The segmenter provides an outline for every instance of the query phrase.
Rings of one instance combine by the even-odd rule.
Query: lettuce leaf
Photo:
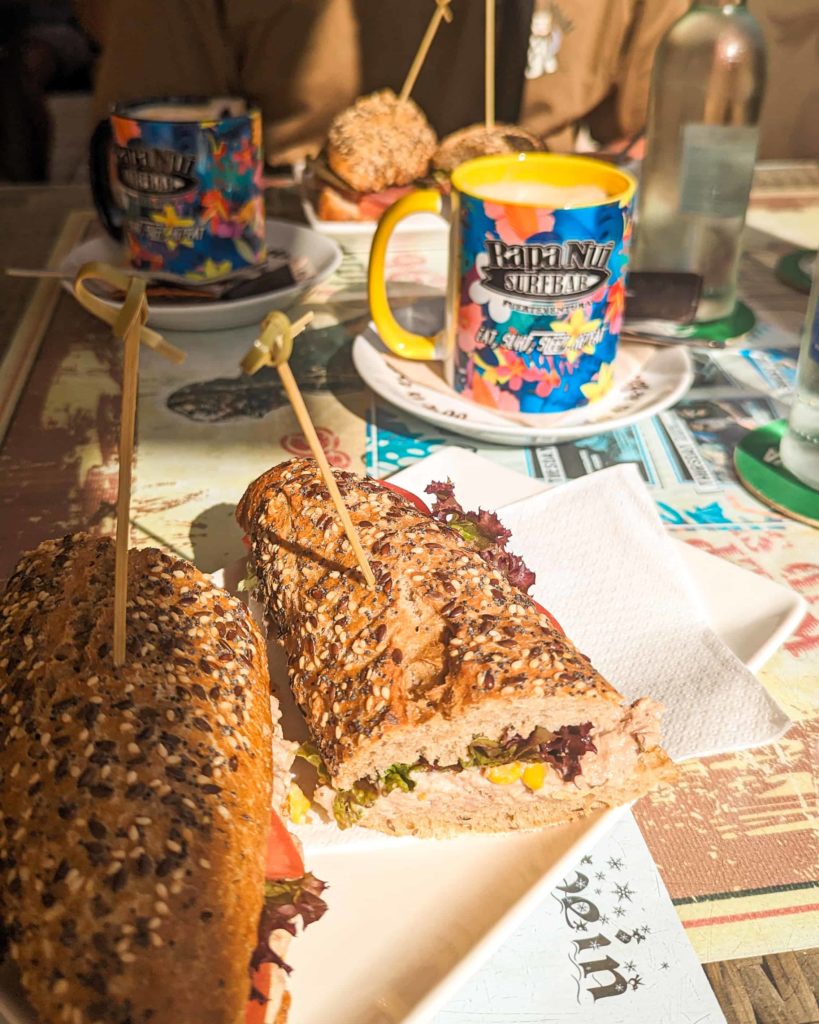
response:
[[[264,901],[257,932],[257,944],[251,956],[249,969],[251,978],[263,963],[272,963],[288,973],[293,969],[270,947],[270,940],[274,931],[283,930],[293,936],[297,934],[298,921],[305,928],[321,918],[328,908],[322,896],[326,884],[308,872],[303,877],[294,880],[266,881]],[[268,998],[254,986],[251,980],[250,999],[265,1004]]]
[[[258,588],[260,584],[260,580],[249,567],[247,576],[238,582],[237,587],[237,592],[251,592]]]
[[[318,750],[314,744],[310,742],[304,742],[299,746],[295,756],[304,760],[311,764],[316,771],[319,785],[330,785],[331,781],[329,772]]]
[[[416,784],[410,776],[410,771],[417,766],[397,763],[390,766],[383,775],[382,784],[384,790],[387,794],[394,789],[399,788],[406,792],[410,792],[415,789]]]
[[[482,736],[475,737],[469,747],[469,759],[462,763],[466,766],[486,767],[507,764],[516,761],[548,763],[560,774],[564,781],[571,782],[582,773],[581,758],[587,752],[596,752],[596,748],[590,736],[592,725],[589,721],[578,726],[564,726],[554,732],[538,726],[526,737],[506,730],[497,742]]]
[[[367,779],[361,779],[349,790],[337,790],[333,803],[333,814],[340,828],[344,829],[353,826],[362,817],[363,809],[372,806],[380,794],[378,786]]]
[[[454,486],[451,481],[431,483],[425,491],[436,498],[431,510],[432,518],[455,530],[463,539],[477,550],[485,562],[505,576],[510,584],[526,594],[536,582],[535,574],[526,566],[521,558],[505,548],[511,536],[511,532],[503,526],[496,515],[483,509],[473,512],[466,512],[454,496]]]

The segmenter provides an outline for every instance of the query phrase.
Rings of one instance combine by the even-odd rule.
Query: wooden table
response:
[[[117,407],[120,358],[105,329],[92,320],[53,284],[37,285],[0,276],[0,425],[9,425],[0,453],[0,518],[5,542],[0,553],[0,579],[9,573],[19,552],[46,537],[81,528],[106,529],[115,495]],[[730,1024],[812,1024],[819,1021],[819,948],[706,963],[705,970]],[[45,188],[0,188],[0,235],[4,240],[3,262],[8,265],[43,267],[56,248],[66,250],[87,228],[88,195],[79,187]],[[352,387],[342,345],[334,349],[332,374],[319,367],[328,392],[318,385],[310,400],[336,465],[356,465],[363,456],[363,406],[359,391]],[[230,508],[210,509],[200,523],[188,521],[185,533],[158,537],[169,546],[189,546],[205,570],[215,568],[222,553],[209,540],[218,529],[229,529]],[[352,332],[367,321],[359,273],[345,264],[348,281],[323,299],[333,311],[333,323],[323,328],[330,340],[337,325]],[[135,538],[143,542],[152,534],[157,504],[171,500],[173,481],[156,482],[141,497],[134,525]],[[800,319],[789,297],[772,287],[765,302],[790,330]],[[284,451],[298,451],[299,438],[287,435],[279,441]],[[317,367],[302,368],[302,385],[313,380]],[[146,390],[154,394],[148,366]],[[807,670],[818,662],[812,654]],[[753,266],[746,273],[765,273]]]

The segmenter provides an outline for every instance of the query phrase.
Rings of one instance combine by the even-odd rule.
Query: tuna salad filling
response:
[[[572,782],[582,773],[581,761],[588,753],[595,754],[597,749],[591,737],[592,726],[589,722],[576,726],[564,726],[555,731],[538,726],[525,737],[506,729],[498,740],[476,735],[468,746],[466,755],[455,764],[443,765],[421,758],[413,764],[393,764],[377,776],[360,779],[349,789],[335,792],[331,810],[339,826],[343,829],[355,824],[375,801],[397,790],[407,793],[415,791],[420,781],[422,789],[427,789],[427,780],[434,775],[454,775],[460,785],[462,775],[480,773],[491,781],[502,782],[511,772],[516,777],[511,782],[521,778],[533,790],[543,785],[548,773],[553,774],[560,784]],[[303,745],[299,754],[317,768],[320,783],[329,783],[329,775],[317,751],[309,745]]]
[[[445,794],[461,803],[484,798],[499,786],[506,787],[504,791],[522,797],[550,799],[573,798],[578,789],[587,790],[633,774],[641,754],[659,741],[655,702],[643,698],[625,709],[623,717],[614,727],[595,734],[591,722],[551,730],[538,726],[525,737],[506,729],[497,741],[481,736],[475,736],[458,764],[442,765],[421,758],[413,764],[393,764],[375,777],[361,778],[349,789],[323,791],[330,795],[332,813],[341,828],[351,827],[359,821],[368,807],[383,798],[403,803],[407,793],[420,800]],[[307,743],[298,753],[316,768],[321,786],[332,785],[329,773],[316,749]]]

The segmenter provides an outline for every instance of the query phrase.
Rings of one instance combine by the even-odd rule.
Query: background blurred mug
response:
[[[382,341],[395,354],[411,359],[443,359],[448,382],[467,399],[503,410],[540,414],[575,408],[599,399],[612,387],[612,371],[623,314],[632,206],[636,183],[630,175],[607,163],[582,157],[527,153],[478,158],[460,165],[452,174],[449,198],[432,189],[409,193],[385,212],[377,228],[371,249],[368,284],[371,313]],[[413,334],[396,322],[389,305],[384,274],[386,246],[398,221],[415,212],[435,212],[451,221],[446,323],[442,334],[434,338]]]
[[[245,100],[235,98],[152,100],[117,104],[109,120],[100,123],[91,139],[90,165],[92,193],[102,223],[115,239],[126,241],[133,267],[175,273],[196,281],[224,275],[262,261],[265,256],[264,208],[261,181],[263,165],[261,115],[257,109],[248,110]],[[112,165],[115,169],[115,184],[109,179]]]

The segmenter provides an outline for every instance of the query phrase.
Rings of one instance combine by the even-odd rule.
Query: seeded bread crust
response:
[[[43,1022],[134,1024],[231,1024],[242,1020],[250,986],[248,968],[263,898],[263,863],[271,804],[271,712],[264,642],[245,608],[189,564],[151,549],[129,553],[127,665],[114,670],[111,656],[114,549],[111,541],[78,536],[47,542],[21,559],[0,601],[0,915],[28,997]]]
[[[384,90],[362,97],[335,118],[328,133],[327,160],[330,168],[356,192],[379,192],[389,187],[406,185],[426,174],[437,143],[435,134],[422,111],[412,99],[402,101],[390,90]]]
[[[540,139],[516,125],[496,124],[490,129],[481,123],[472,125],[454,132],[441,141],[433,157],[433,167],[437,170],[450,174],[463,162],[477,157],[519,152],[538,151],[544,148]]]
[[[591,720],[597,729],[615,728],[625,717],[621,696],[524,595],[512,586],[456,534],[376,482],[341,472],[335,474],[377,580],[374,592],[365,585],[314,460],[298,459],[274,467],[249,486],[237,509],[237,519],[250,538],[263,603],[288,652],[291,685],[337,790],[397,763],[414,763],[420,755],[440,764],[456,764],[474,735],[496,737],[508,726],[526,736],[538,724],[550,729]],[[669,764],[666,754],[652,742],[644,757],[645,767]],[[647,770],[630,792],[634,797],[650,788],[654,774]],[[365,814],[361,824],[375,823],[378,816]],[[413,822],[405,815],[404,830],[412,830]]]

